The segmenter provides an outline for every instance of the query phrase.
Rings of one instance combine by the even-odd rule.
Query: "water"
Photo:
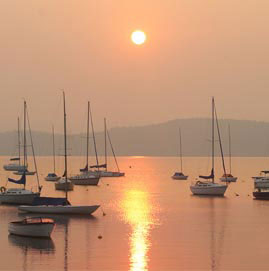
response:
[[[170,176],[178,169],[179,158],[121,157],[119,163],[122,171],[126,172],[126,177],[116,178],[103,178],[99,186],[95,187],[76,186],[68,195],[72,204],[101,204],[101,208],[92,217],[80,216],[50,216],[57,222],[51,240],[27,238],[7,235],[8,222],[24,218],[25,215],[18,214],[16,207],[0,205],[0,270],[129,270],[134,271],[159,270],[269,270],[269,264],[267,257],[269,245],[269,201],[258,201],[252,199],[253,182],[251,178],[267,167],[268,162],[267,158],[233,158],[233,174],[239,177],[238,182],[230,185],[223,198],[216,198],[192,196],[189,189],[190,184],[200,174],[210,174],[210,160],[206,158],[184,158],[184,173],[189,175],[189,181],[172,180]],[[44,178],[51,169],[51,157],[38,157],[38,162],[43,196],[64,196],[63,192],[54,190],[54,183],[45,182]],[[69,157],[70,172],[74,172],[84,166],[83,157]],[[29,177],[27,187],[35,189],[36,182],[34,177]],[[1,185],[5,184],[6,177],[12,175],[1,170]],[[57,164],[58,173],[63,172],[62,161]],[[216,160],[217,171],[221,176],[219,159]],[[7,160],[6,156],[0,158],[1,167]]]

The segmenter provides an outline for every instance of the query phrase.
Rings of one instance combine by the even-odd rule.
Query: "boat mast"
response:
[[[88,102],[89,106],[90,117],[91,121],[91,125],[93,137],[94,145],[96,159],[96,163],[98,171],[99,171],[99,166],[98,157],[96,145],[95,135],[94,131],[93,122],[92,115],[91,111],[90,102]]]
[[[107,134],[111,148],[114,158],[118,171],[119,173],[120,171],[117,161],[115,153],[113,147],[110,136],[108,131],[107,130]]]
[[[106,122],[106,118],[104,118],[104,132],[105,146],[105,169],[107,172],[107,131]]]
[[[24,175],[26,172],[26,101],[24,101],[24,137],[23,135],[24,143],[23,141],[24,146],[23,148],[24,152],[23,167]],[[24,184],[24,190],[25,188],[25,182]]]
[[[180,157],[181,169],[181,173],[183,173],[183,168],[182,153],[182,145],[181,134],[181,130],[179,127],[179,136],[180,150]]]
[[[20,156],[20,143],[21,145],[20,138],[20,125],[19,116],[17,120],[18,120],[18,154],[19,158],[18,156],[19,160],[19,165],[21,165]]]
[[[88,172],[88,161],[89,145],[89,111],[90,105],[88,100],[88,107],[87,122],[87,135],[86,139],[87,137],[86,141],[87,139],[86,154],[86,168]]]
[[[214,97],[212,97],[212,173],[213,171],[212,181],[214,184],[214,107],[215,109],[214,104]]]
[[[34,148],[32,135],[30,123],[28,111],[26,109],[28,123],[29,131],[30,138],[31,142],[31,146],[32,150],[34,163],[36,176],[37,178],[39,192],[41,192],[42,186],[40,186],[39,177],[38,172],[37,165],[36,161],[35,156]]]
[[[55,167],[55,147],[54,132],[54,127],[52,124],[52,133],[53,147],[53,166],[54,172],[53,170],[54,174],[56,170]]]
[[[230,175],[232,171],[232,165],[231,161],[232,163],[231,159],[232,161],[231,154],[231,140],[230,129],[230,125],[228,125],[228,129],[229,141],[229,162],[230,166],[229,164],[230,168]]]
[[[65,160],[65,197],[67,200],[67,145],[66,128],[66,115],[65,98],[65,93],[63,90],[63,97],[64,113],[64,148],[65,156],[64,154]]]

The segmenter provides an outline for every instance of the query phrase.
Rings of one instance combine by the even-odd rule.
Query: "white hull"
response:
[[[24,205],[18,207],[19,212],[20,211],[33,213],[37,213],[56,214],[91,214],[97,210],[100,206],[101,205],[83,206],[74,206],[70,205],[62,206],[44,206],[46,205],[38,206],[22,206]]]
[[[25,225],[13,223],[9,223],[8,228],[9,233],[11,234],[23,236],[36,237],[50,237],[54,227],[54,224],[32,224],[34,225],[29,224],[25,224]]]
[[[183,175],[185,176],[177,176],[173,175],[172,178],[176,180],[187,180],[188,178],[188,176]]]
[[[87,174],[81,174],[76,176],[70,177],[70,180],[73,184],[78,185],[98,185],[100,179],[101,178],[96,176]]]
[[[222,177],[221,176],[220,181],[225,182],[236,182],[237,181],[237,177],[228,177],[224,178],[226,177]]]
[[[39,192],[35,193],[27,190],[24,190],[24,192],[27,191],[30,193],[23,193],[17,192],[11,193],[9,192],[11,189],[3,193],[0,193],[0,203],[11,204],[32,204],[34,198],[41,196]]]
[[[3,166],[4,170],[9,171],[22,171],[28,168],[26,167],[28,166],[25,166],[17,164],[7,164],[9,165],[5,165]]]
[[[194,185],[190,186],[190,188],[191,192],[195,195],[204,195],[219,196],[223,196],[227,188],[227,185],[213,184],[211,184],[207,183],[209,184],[202,186],[204,185]]]
[[[44,180],[48,181],[55,182],[59,180],[60,180],[61,177],[58,176],[54,177],[50,177],[48,176],[44,178],[46,179]]]

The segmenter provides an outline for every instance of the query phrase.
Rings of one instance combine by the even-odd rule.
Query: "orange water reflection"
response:
[[[136,190],[129,190],[125,192],[124,197],[122,203],[122,207],[124,211],[124,219],[131,227],[131,231],[129,239],[130,247],[130,255],[129,259],[130,263],[130,271],[144,271],[148,270],[148,252],[151,245],[150,235],[150,231],[154,222],[152,208],[152,204],[150,204],[149,193],[144,191]]]

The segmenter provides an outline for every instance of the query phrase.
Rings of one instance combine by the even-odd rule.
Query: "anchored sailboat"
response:
[[[173,176],[172,177],[173,179],[180,180],[187,180],[188,176],[184,175],[183,172],[183,166],[182,151],[182,143],[181,134],[181,130],[179,127],[179,141],[180,145],[179,143],[180,147],[179,149],[180,151],[180,159],[181,171],[179,172],[175,172]]]
[[[9,160],[13,162],[3,166],[4,170],[9,171],[21,171],[27,169],[27,163],[25,166],[21,164],[21,149],[20,132],[20,121],[18,117],[18,121],[18,139],[18,157],[9,158],[11,159]],[[17,162],[17,163],[14,162],[18,161]]]
[[[220,133],[218,123],[215,106],[214,97],[212,99],[212,165],[211,174],[208,176],[198,176],[203,179],[210,180],[211,178],[211,182],[209,181],[198,181],[193,185],[189,186],[191,191],[194,195],[204,195],[219,196],[223,196],[228,186],[227,185],[215,183],[214,178],[215,178],[214,171],[214,122],[216,117],[216,120],[217,128],[219,140],[222,159],[222,163],[225,175],[226,171],[223,156]]]
[[[228,174],[223,174],[223,176],[219,179],[223,182],[236,182],[237,178],[232,175],[232,163],[231,146],[231,140],[230,125],[228,127],[229,149],[229,163],[230,169]]]
[[[87,137],[86,156],[86,164],[85,168],[81,169],[80,168],[81,174],[80,174],[70,177],[70,179],[74,185],[98,185],[99,180],[100,178],[100,174],[95,175],[91,172],[93,171],[89,171],[89,161],[88,163],[89,157],[89,119],[91,116],[91,125],[93,136],[95,151],[97,167],[99,167],[103,166],[98,164],[98,158],[96,145],[94,132],[93,125],[91,110],[90,106],[90,102],[88,102],[88,106],[87,125]]]
[[[48,173],[48,174],[45,178],[46,181],[57,181],[62,177],[58,176],[57,177],[55,166],[55,147],[54,132],[54,126],[52,126],[52,134],[53,150],[53,173]]]
[[[81,205],[77,206],[72,206],[68,200],[68,187],[67,182],[68,184],[67,159],[67,149],[66,126],[66,119],[65,98],[65,94],[63,91],[64,109],[64,134],[65,156],[65,179],[64,177],[65,183],[65,198],[40,197],[33,202],[33,206],[29,206],[23,205],[18,207],[19,212],[20,211],[34,213],[38,213],[61,214],[78,214],[82,215],[87,214],[91,214],[98,209],[100,205],[90,205],[85,206]]]
[[[27,108],[26,101],[24,101],[24,129],[23,146],[24,150],[23,163],[24,172],[22,172],[22,177],[18,180],[16,180],[9,178],[8,179],[9,182],[14,183],[19,185],[23,185],[23,188],[11,188],[7,189],[6,187],[1,187],[0,200],[1,203],[14,204],[32,204],[32,203],[35,198],[40,196],[40,193],[42,188],[39,184],[39,180],[38,173],[36,174],[38,185],[38,192],[34,192],[30,190],[25,189],[26,185],[27,160],[26,155],[26,118]],[[29,118],[28,119],[28,124],[31,138],[32,148],[34,158],[34,162],[35,160],[34,151],[30,127]],[[37,167],[35,162],[36,173],[37,171]]]

